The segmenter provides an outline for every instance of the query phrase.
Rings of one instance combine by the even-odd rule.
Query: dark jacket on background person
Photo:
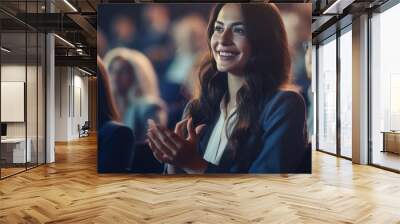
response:
[[[134,136],[131,129],[125,126],[118,122],[113,121],[109,121],[103,125],[98,134],[98,172],[103,173],[112,173],[127,172],[131,172],[132,163],[135,155],[135,147],[134,145],[135,141]]]
[[[107,75],[101,61],[97,61],[102,65],[98,69],[98,101],[97,126],[98,130],[97,137],[98,141],[97,166],[98,173],[105,173],[130,172],[134,158],[135,146],[134,148],[135,139],[131,129],[116,121],[115,117],[117,117],[114,110],[109,88],[109,84]]]

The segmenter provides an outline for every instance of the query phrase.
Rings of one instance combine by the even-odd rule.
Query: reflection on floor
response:
[[[382,152],[377,150],[375,151],[374,151],[372,159],[373,159],[373,164],[375,164],[393,169],[398,170],[400,171],[400,155],[398,154],[393,153],[389,152]]]
[[[3,178],[11,175],[25,170],[25,168],[1,168],[1,177]]]
[[[1,173],[1,178],[5,178],[6,177],[26,170],[26,167],[29,169],[36,166],[36,164],[34,163],[29,163],[25,166],[25,164],[16,164],[18,165],[12,164],[2,164]]]

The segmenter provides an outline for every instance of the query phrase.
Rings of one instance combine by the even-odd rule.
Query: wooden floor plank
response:
[[[313,152],[313,175],[244,175],[174,176],[120,174],[97,174],[96,165],[96,140],[94,136],[77,141],[56,144],[56,163],[42,166],[0,181],[0,223],[400,223],[400,175],[369,166],[356,165],[347,160],[341,159],[319,152]]]

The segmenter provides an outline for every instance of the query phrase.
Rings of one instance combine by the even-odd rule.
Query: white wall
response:
[[[36,75],[36,67],[32,66],[27,66],[27,69],[25,65],[12,64],[6,65],[1,65],[1,81],[5,81],[5,82],[9,81],[14,82],[14,81],[23,82],[27,83],[25,79],[26,73],[26,69],[29,75],[34,72]],[[25,130],[26,122],[7,122],[7,137],[25,137]],[[27,88],[27,98],[28,96],[27,102],[29,103],[34,100],[31,98],[36,98],[36,89]],[[36,114],[27,113],[29,123],[36,118]],[[32,80],[29,80],[29,84],[36,85],[36,81],[31,84]],[[7,108],[1,108],[1,110],[7,110]],[[34,125],[29,125],[28,128],[32,127]],[[34,105],[29,106],[36,106],[36,102]],[[34,117],[31,116],[34,115]],[[29,132],[28,135],[29,138]]]
[[[44,76],[42,72],[42,67],[38,67],[29,65],[26,68],[25,64],[3,64],[1,67],[1,81],[22,82],[26,83],[26,105],[24,104],[22,113],[26,113],[26,121],[20,122],[7,122],[7,137],[12,138],[25,138],[26,135],[31,145],[30,144],[32,160],[34,163],[38,157],[39,159],[38,163],[44,163],[44,153],[45,148],[44,135],[45,134],[44,127],[45,123],[43,109],[44,111],[44,84],[43,80]],[[1,108],[1,110],[12,110],[9,108]],[[37,152],[40,155],[37,157]]]
[[[25,68],[26,70],[25,65],[21,65],[16,64],[12,65],[2,65],[1,68],[1,81],[18,81],[25,82],[25,75],[26,73]],[[7,123],[7,137],[25,137],[25,123],[23,122],[14,122],[10,123]],[[1,108],[1,110],[5,110],[8,108]]]
[[[68,110],[69,106],[68,99],[69,101],[68,90],[70,81],[69,80],[68,71],[69,71],[67,67],[56,67],[55,70],[55,141],[68,141],[68,115],[69,117]]]
[[[56,77],[55,108],[56,131],[55,136],[55,141],[67,141],[79,138],[78,128],[78,124],[82,126],[88,119],[88,78],[81,72],[75,68],[69,67],[56,67]]]
[[[9,64],[11,65],[2,65],[1,68],[1,80],[4,81],[20,81],[25,82],[25,73],[26,75],[25,67],[25,63],[24,65],[12,64],[14,65]],[[29,67],[28,65],[28,69],[30,69]]]

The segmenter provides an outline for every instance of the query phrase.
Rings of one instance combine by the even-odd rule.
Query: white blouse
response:
[[[223,104],[224,99],[220,105],[220,115],[218,120],[213,130],[210,138],[208,142],[206,150],[203,157],[205,160],[215,165],[219,165],[219,163],[227,144],[229,136],[230,136],[237,121],[236,122],[237,115],[235,106],[230,112],[226,113]]]

